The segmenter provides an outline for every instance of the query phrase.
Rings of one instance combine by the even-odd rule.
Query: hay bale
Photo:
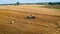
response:
[[[11,21],[11,24],[16,23],[13,21]]]

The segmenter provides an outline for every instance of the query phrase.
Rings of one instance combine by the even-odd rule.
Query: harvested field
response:
[[[60,10],[53,9],[41,8],[36,6],[38,5],[33,6],[35,5],[21,5],[19,6],[0,6],[0,34],[60,34]],[[31,15],[31,14],[37,18],[33,19],[28,19],[25,17]],[[12,23],[11,25],[11,21],[14,21],[13,25]]]
[[[39,6],[44,8],[45,7],[45,8],[56,9],[60,9],[60,5],[48,5],[46,6]]]

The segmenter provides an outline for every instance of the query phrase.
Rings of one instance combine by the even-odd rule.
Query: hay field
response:
[[[60,34],[60,10],[55,9],[51,9],[38,7],[38,5],[21,5],[19,6],[0,6],[0,34]],[[31,14],[33,15],[37,18],[35,19],[28,19],[25,17]],[[14,21],[16,23],[11,24],[10,25],[11,21]]]

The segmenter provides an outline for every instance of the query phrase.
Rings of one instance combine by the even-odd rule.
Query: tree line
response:
[[[12,5],[19,6],[20,4],[24,5],[22,4],[27,4],[27,5],[31,4],[32,6],[32,4],[43,5],[60,5],[60,2],[53,2],[41,3],[23,3],[15,2],[17,3],[7,4],[0,4],[0,5],[4,5],[2,6],[7,5]]]
[[[49,2],[45,3],[37,3],[37,5],[41,5],[39,4],[43,5],[45,4],[46,5],[60,5],[60,2]]]

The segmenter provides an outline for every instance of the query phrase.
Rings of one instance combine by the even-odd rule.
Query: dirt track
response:
[[[0,32],[1,34],[60,34],[60,14],[59,14],[60,13],[59,10],[55,10],[55,9],[40,8],[36,6],[20,6],[20,7],[18,6],[18,7],[15,7],[15,6],[7,6],[8,7],[4,6],[4,7],[1,6],[0,8]],[[35,16],[36,16],[36,19],[27,19],[25,17],[31,14],[31,13]],[[14,24],[10,24],[11,21],[13,20],[15,23]],[[51,16],[51,15],[57,15],[57,16]],[[48,15],[44,15],[44,14],[48,14]],[[48,11],[51,11],[51,12],[48,12]],[[14,8],[11,8],[14,7]],[[35,8],[33,9],[33,8]],[[54,11],[56,11],[54,12]],[[18,7],[19,7],[19,8]],[[43,9],[44,9],[44,10]],[[31,11],[32,11],[32,12]],[[34,11],[35,11],[35,12]],[[42,11],[42,12],[41,11]],[[45,11],[46,11],[46,12]],[[53,11],[53,12],[52,12]],[[58,11],[58,12],[57,11]]]

